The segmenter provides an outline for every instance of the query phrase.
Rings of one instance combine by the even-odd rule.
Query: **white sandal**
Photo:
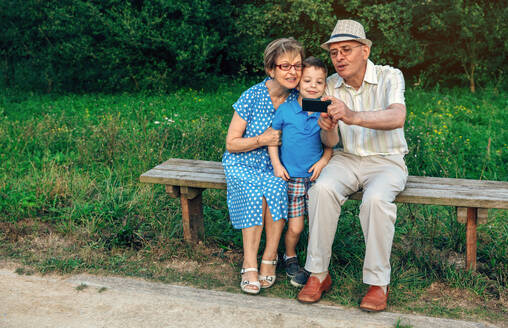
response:
[[[242,280],[240,285],[241,289],[244,293],[255,295],[260,293],[261,286],[259,281],[256,281],[252,282],[248,280]],[[242,276],[244,273],[251,272],[258,272],[258,268],[242,268],[241,271]],[[257,289],[247,288],[245,287],[250,286],[257,287]]]
[[[265,275],[258,275],[259,282],[260,281],[266,282],[269,284],[265,285],[261,285],[261,288],[267,288],[271,287],[275,283],[276,277],[276,275],[269,275],[271,276]],[[262,260],[261,263],[266,264],[274,265],[276,266],[278,262],[278,255],[275,260]]]

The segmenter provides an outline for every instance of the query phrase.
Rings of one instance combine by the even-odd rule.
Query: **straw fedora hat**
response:
[[[366,38],[365,32],[363,27],[360,23],[353,20],[338,20],[329,40],[321,45],[322,49],[329,50],[329,45],[332,43],[346,41],[351,41],[351,40],[359,42],[371,47],[372,41]]]

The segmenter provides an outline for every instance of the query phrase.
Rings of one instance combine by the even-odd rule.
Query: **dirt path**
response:
[[[89,275],[61,276],[18,275],[14,272],[14,268],[0,264],[0,328],[57,327],[119,327],[123,328],[134,327],[208,327],[363,327],[395,327],[397,321],[412,327],[462,327],[466,328],[495,327],[487,324],[393,313],[366,314],[358,310],[321,305],[303,305],[293,300],[289,300],[220,292],[149,282],[140,279],[93,276]]]

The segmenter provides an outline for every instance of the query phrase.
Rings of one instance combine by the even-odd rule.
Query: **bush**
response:
[[[318,47],[330,34],[337,19],[352,18],[364,24],[369,38],[373,40],[372,58],[375,63],[392,65],[403,70],[407,80],[421,86],[433,86],[437,84],[469,86],[472,92],[479,86],[491,85],[503,88],[508,84],[503,78],[508,61],[508,45],[503,38],[508,32],[508,9],[500,2],[485,1],[441,0],[423,2],[358,0],[349,2],[298,0],[272,1],[196,0],[188,1],[154,0],[109,1],[59,0],[48,2],[37,0],[18,1],[7,0],[0,2],[0,72],[3,76],[1,84],[32,90],[108,91],[123,90],[173,90],[183,86],[214,88],[221,82],[213,77],[218,75],[253,76],[263,74],[262,53],[268,42],[275,38],[293,36],[304,44],[309,54],[325,59],[328,54]]]
[[[109,91],[114,90],[166,89],[173,85],[190,84],[205,80],[209,74],[218,74],[222,67],[221,63],[224,56],[224,50],[229,42],[230,28],[234,25],[230,14],[232,10],[229,1],[215,1],[205,0],[182,2],[160,0],[154,1],[61,1],[44,2],[34,0],[25,2],[7,1],[0,3],[0,43],[2,63],[0,68],[4,76],[4,83],[9,86],[15,85],[27,89],[86,91],[95,90]]]

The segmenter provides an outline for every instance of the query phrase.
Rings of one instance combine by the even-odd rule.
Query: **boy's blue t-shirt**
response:
[[[323,147],[320,136],[320,128],[317,122],[319,117],[319,113],[313,113],[309,114],[303,110],[297,100],[281,104],[275,114],[272,124],[272,128],[278,130],[282,130],[282,144],[279,149],[280,160],[288,172],[291,177],[309,177],[312,175],[308,171],[312,165],[316,163],[321,157],[323,153]]]

